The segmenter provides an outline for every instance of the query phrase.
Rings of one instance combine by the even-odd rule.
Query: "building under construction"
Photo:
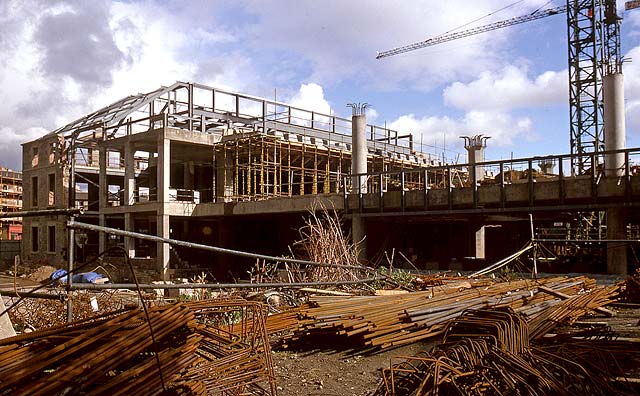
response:
[[[0,212],[8,213],[21,211],[22,207],[22,173],[11,169],[0,167]],[[22,229],[21,218],[15,217],[13,218],[0,218],[0,240],[20,240],[22,235]]]
[[[342,210],[344,183],[352,168],[351,120],[297,108],[276,101],[228,92],[197,84],[179,82],[149,93],[130,96],[64,126],[41,138],[23,145],[23,164],[27,210],[75,207],[84,209],[81,221],[109,227],[218,246],[230,246],[251,251],[283,254],[295,238],[304,213],[316,205]],[[180,269],[225,268],[231,265],[228,257],[211,257],[200,252],[170,248],[167,244],[150,244],[143,241],[88,232],[76,234],[73,240],[79,261],[115,245],[124,246],[138,266],[166,277]],[[429,167],[441,164],[436,158],[414,149],[411,135],[372,125],[363,126],[366,131],[366,173]],[[25,218],[22,260],[63,266],[68,250],[65,215]]]

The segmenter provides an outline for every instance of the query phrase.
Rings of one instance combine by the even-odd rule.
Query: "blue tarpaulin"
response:
[[[85,272],[72,275],[72,281],[75,283],[95,283],[96,280],[104,278],[104,276],[98,273],[94,272]],[[51,274],[50,278],[53,283],[67,283],[67,271],[63,269],[58,269]]]

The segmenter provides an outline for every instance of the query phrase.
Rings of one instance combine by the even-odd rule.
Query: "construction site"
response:
[[[463,136],[467,162],[450,162],[416,142],[412,133],[367,123],[367,103],[348,103],[353,116],[346,118],[194,82],[176,82],[147,93],[130,95],[22,145],[22,172],[12,197],[22,200],[22,208],[2,209],[0,221],[20,229],[20,253],[1,260],[0,291],[0,394],[45,395],[632,395],[640,392],[640,150],[626,146],[623,71],[616,1],[568,0],[566,5],[377,53],[379,59],[561,13],[567,13],[569,60],[570,153],[486,161],[491,135]],[[3,170],[2,178],[20,176]]]

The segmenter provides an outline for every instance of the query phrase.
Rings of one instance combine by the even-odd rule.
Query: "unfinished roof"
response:
[[[285,103],[223,90],[195,83],[177,82],[167,87],[163,87],[148,93],[129,96],[74,121],[54,131],[68,138],[74,137],[81,141],[89,141],[97,139],[109,139],[151,130],[165,126],[211,134],[220,134],[256,132],[280,137],[284,134],[344,144],[351,143],[351,120],[291,106]],[[397,131],[373,125],[367,125],[370,152],[383,155],[387,154],[402,155],[407,157],[416,155],[411,134],[399,135]]]

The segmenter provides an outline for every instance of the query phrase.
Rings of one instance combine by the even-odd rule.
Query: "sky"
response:
[[[447,1],[263,0],[214,1],[162,0],[109,1],[105,0],[0,0],[0,165],[21,170],[21,143],[27,142],[128,95],[151,91],[178,81],[190,81],[256,96],[274,98],[310,110],[350,117],[349,102],[369,102],[368,122],[413,134],[414,141],[423,143],[427,151],[456,162],[467,162],[461,135],[489,135],[486,160],[569,153],[569,132],[566,16],[559,15],[379,60],[374,59],[377,52],[419,41],[461,27],[465,29],[564,4],[564,0],[451,0]],[[624,58],[627,147],[640,146],[640,9],[625,12],[618,0],[619,15],[623,16],[621,41]]]

